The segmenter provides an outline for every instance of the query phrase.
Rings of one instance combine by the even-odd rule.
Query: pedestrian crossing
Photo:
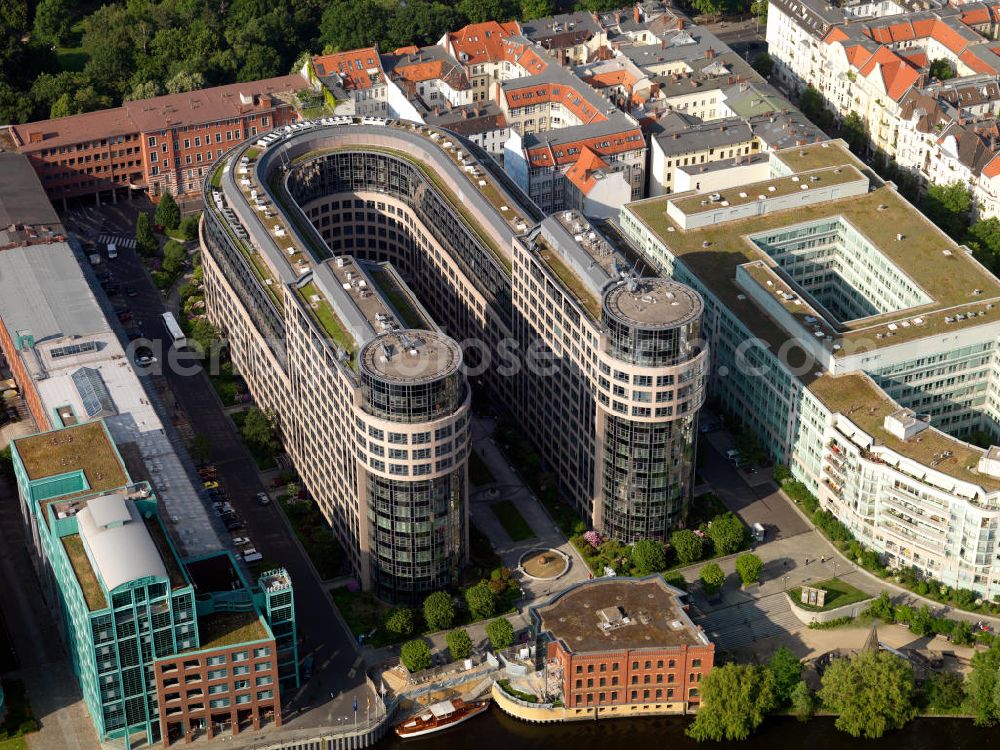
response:
[[[135,242],[135,238],[111,234],[101,234],[99,238],[99,242],[105,245],[114,244],[120,248],[134,249],[136,244]]]

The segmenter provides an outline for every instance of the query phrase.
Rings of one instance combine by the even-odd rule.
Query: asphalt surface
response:
[[[146,377],[163,378],[176,404],[186,415],[194,433],[206,436],[211,444],[212,459],[221,487],[228,493],[230,501],[247,527],[234,533],[249,537],[263,557],[287,568],[294,587],[300,663],[308,654],[313,656],[313,678],[297,690],[283,690],[287,726],[329,725],[340,717],[352,716],[355,698],[363,713],[369,693],[353,637],[340,622],[330,597],[317,578],[308,559],[280,515],[276,501],[263,507],[254,500],[257,493],[269,489],[262,484],[255,462],[246,449],[232,420],[224,411],[206,374],[191,360],[182,358],[172,367],[171,340],[160,317],[166,310],[161,293],[156,289],[135,250],[119,248],[119,258],[105,262],[119,285],[134,287],[138,294],[133,297],[118,296],[114,302],[127,304],[159,362]],[[139,204],[121,203],[113,206],[71,212],[63,220],[83,240],[97,239],[101,234],[132,235],[131,226]]]

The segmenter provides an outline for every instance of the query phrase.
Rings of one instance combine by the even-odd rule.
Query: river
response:
[[[598,722],[577,722],[544,726],[532,725],[512,719],[493,706],[488,713],[451,730],[425,737],[402,741],[393,735],[377,745],[376,750],[512,750],[543,748],[553,750],[709,750],[717,745],[696,743],[683,735],[687,720],[680,718],[611,719]],[[996,730],[976,728],[970,720],[948,719],[923,719],[912,722],[902,731],[892,733],[877,741],[855,739],[835,729],[833,719],[819,718],[802,724],[794,719],[775,718],[767,721],[756,734],[738,746],[740,750],[906,750],[968,750],[990,747],[997,737]]]

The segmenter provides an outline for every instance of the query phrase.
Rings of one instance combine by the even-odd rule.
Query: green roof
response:
[[[231,613],[218,612],[198,618],[199,639],[200,644],[197,650],[205,650],[233,646],[243,643],[249,643],[270,638],[268,631],[261,622],[259,615],[255,612]]]
[[[78,533],[62,537],[61,541],[77,580],[81,587],[88,610],[92,612],[108,608],[107,600],[94,570],[86,553],[82,539]]]
[[[30,480],[35,481],[82,470],[90,487],[87,492],[100,492],[122,487],[129,483],[125,468],[113,443],[100,420],[26,437],[16,440],[16,449]]]

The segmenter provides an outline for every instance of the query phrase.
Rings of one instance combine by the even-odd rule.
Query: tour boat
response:
[[[489,699],[465,702],[460,699],[454,699],[433,704],[421,713],[406,720],[395,727],[396,734],[402,738],[410,738],[428,734],[455,726],[487,710],[490,703]]]

